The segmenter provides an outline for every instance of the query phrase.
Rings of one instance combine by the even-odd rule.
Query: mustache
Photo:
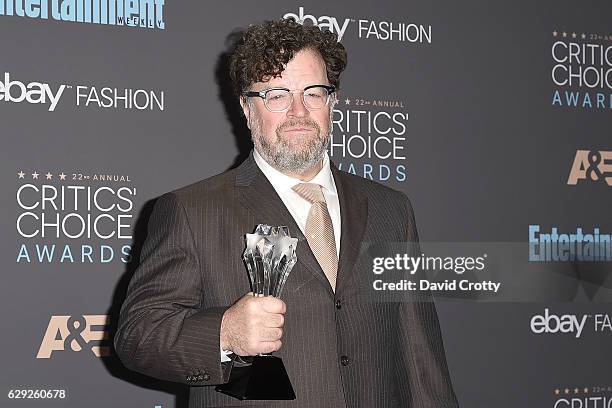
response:
[[[315,121],[308,119],[292,119],[284,122],[278,126],[277,131],[278,132],[291,128],[299,127],[300,128],[307,128],[316,130],[320,130],[319,125]]]

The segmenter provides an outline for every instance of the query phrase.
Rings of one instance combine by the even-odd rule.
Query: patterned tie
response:
[[[312,183],[302,183],[294,186],[293,190],[306,200],[312,204],[308,214],[305,229],[305,233],[307,241],[319,264],[323,270],[330,283],[331,287],[335,292],[338,264],[338,259],[333,226],[322,190],[320,185]]]

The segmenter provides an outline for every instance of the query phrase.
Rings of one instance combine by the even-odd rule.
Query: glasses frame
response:
[[[276,113],[284,112],[290,109],[293,103],[293,92],[300,91],[302,95],[302,102],[306,108],[310,111],[316,111],[322,109],[324,107],[329,105],[330,96],[336,91],[336,87],[332,85],[314,84],[316,85],[310,85],[306,87],[302,90],[295,90],[293,91],[287,88],[279,87],[270,88],[259,91],[247,91],[243,93],[244,97],[259,97],[263,99],[264,105],[268,111]],[[279,110],[273,110],[269,108],[268,103],[266,97],[268,92],[276,90],[281,90],[288,91],[291,97],[289,104],[285,109]],[[307,90],[316,87],[321,87],[327,89],[327,98],[325,104],[320,108],[312,108],[307,105],[305,101],[304,95]]]

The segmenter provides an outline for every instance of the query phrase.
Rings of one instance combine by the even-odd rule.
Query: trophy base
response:
[[[254,356],[251,366],[233,367],[231,373],[228,383],[217,386],[215,390],[241,400],[294,400],[296,397],[282,360],[283,359],[270,355]]]

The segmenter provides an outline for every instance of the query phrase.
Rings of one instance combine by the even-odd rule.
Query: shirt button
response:
[[[335,303],[336,310],[337,308],[338,310],[341,309],[342,305],[340,300],[336,300]]]
[[[348,366],[350,364],[350,360],[349,357],[342,355],[340,361],[343,366]]]

